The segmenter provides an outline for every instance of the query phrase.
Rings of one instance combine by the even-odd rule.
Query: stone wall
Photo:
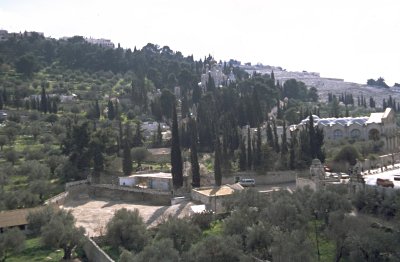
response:
[[[148,204],[157,205],[170,205],[171,196],[171,192],[166,192],[154,190],[146,189],[132,188],[113,185],[100,185],[89,185],[88,190],[89,196],[95,198],[105,198],[113,200],[118,200],[130,202],[144,202]]]
[[[313,180],[305,178],[297,178],[296,181],[296,189],[303,189],[308,186],[311,189],[315,191],[316,189],[316,184]]]
[[[84,250],[89,262],[114,262],[114,260],[109,257],[94,241],[90,238],[85,237],[87,241],[85,241],[85,243],[83,247]]]
[[[288,183],[295,182],[296,180],[296,173],[293,171],[276,171],[274,172],[268,172],[264,174],[261,175],[255,172],[238,172],[229,177],[223,177],[222,180],[222,184],[233,184],[235,181],[235,177],[237,176],[241,178],[251,178],[255,179],[256,185],[268,185],[273,184]]]
[[[45,205],[54,204],[59,206],[60,205],[64,205],[65,200],[68,196],[70,194],[67,192],[63,192],[45,201]]]

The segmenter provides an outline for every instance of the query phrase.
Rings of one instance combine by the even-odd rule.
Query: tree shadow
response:
[[[165,206],[163,207],[162,207],[156,210],[146,222],[146,224],[149,226],[150,225],[165,214],[166,210],[170,207],[169,206]]]
[[[175,218],[179,216],[182,212],[190,203],[186,201],[180,204],[179,205],[178,209],[177,210],[173,216],[174,218],[175,216]]]

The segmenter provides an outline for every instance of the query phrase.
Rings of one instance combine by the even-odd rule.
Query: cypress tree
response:
[[[281,153],[282,155],[286,155],[288,152],[287,139],[286,130],[287,132],[286,123],[284,120],[283,125],[283,132],[281,138],[282,138],[281,147]]]
[[[134,147],[138,147],[143,146],[143,136],[141,126],[141,122],[139,121],[137,122],[136,123],[135,134],[133,138],[133,145]]]
[[[253,160],[252,159],[252,148],[250,131],[250,127],[248,127],[247,138],[247,165],[248,169],[251,169]]]
[[[173,109],[173,113],[172,134],[171,157],[171,164],[172,168],[171,168],[173,183],[174,188],[179,188],[183,186],[183,170],[181,152],[179,140],[178,124],[177,119],[176,106],[174,102]]]
[[[2,96],[3,102],[5,105],[7,104],[8,100],[8,96],[7,92],[5,88],[3,88]]]
[[[35,98],[31,98],[30,101],[30,108],[34,110],[36,110],[37,109],[36,100]]]
[[[4,109],[3,108],[3,99],[1,95],[0,97],[0,110]]]
[[[95,102],[95,117],[96,119],[100,119],[100,109],[99,104],[97,99]]]
[[[52,110],[54,114],[57,114],[58,110],[57,103],[55,100],[53,100],[52,105]]]
[[[213,78],[209,72],[208,79],[208,80],[206,84],[207,92],[214,92],[216,89],[215,83]]]
[[[266,129],[267,141],[268,145],[272,148],[274,148],[274,142],[272,130],[269,120],[267,123],[267,131]]]
[[[104,167],[104,157],[102,151],[102,146],[100,142],[100,141],[97,140],[92,143],[92,149],[94,168],[94,174],[97,175],[98,175],[103,171]]]
[[[239,170],[241,171],[245,171],[246,169],[246,163],[247,165],[246,159],[247,161],[246,152],[246,147],[243,139],[240,139],[240,143],[239,160]]]
[[[221,161],[221,149],[220,142],[218,136],[216,137],[215,150],[214,169],[215,185],[217,186],[221,186],[222,180]]]
[[[30,104],[29,100],[25,100],[25,108],[26,110],[30,110]],[[2,109],[2,101],[0,101],[0,109]]]
[[[111,100],[109,100],[108,103],[107,108],[108,106],[108,113],[107,111],[108,118],[109,120],[113,120],[115,117],[114,105],[113,104]]]
[[[123,172],[126,176],[130,175],[133,169],[132,166],[131,146],[130,145],[131,138],[130,137],[131,132],[129,124],[127,123],[125,127],[125,134],[123,146],[123,164],[122,162],[123,168]]]
[[[308,127],[309,135],[310,151],[310,155],[312,159],[316,158],[317,154],[316,156],[315,134],[314,123],[313,119],[313,115],[311,114],[310,113],[309,120],[309,129]]]
[[[198,161],[197,150],[197,130],[196,121],[190,117],[189,121],[190,127],[191,140],[190,149],[191,153],[190,157],[191,161],[192,179],[192,187],[200,187],[200,170]]]
[[[53,113],[52,108],[52,104],[49,96],[48,94],[46,100],[47,98],[47,110],[49,113]]]
[[[296,134],[295,132],[291,132],[291,138],[289,148],[289,167],[292,171],[293,170],[296,168],[296,158],[297,140]]]
[[[274,141],[274,145],[273,147],[278,154],[280,152],[279,141],[278,137],[277,130],[276,122],[274,120],[273,123],[273,127]]]
[[[45,89],[43,86],[42,89],[40,103],[40,111],[46,114],[47,112],[47,98],[46,94]]]
[[[157,132],[156,142],[157,146],[160,146],[161,147],[163,143],[162,135],[162,131],[160,123],[158,123]],[[197,128],[196,130],[196,138],[197,136]]]
[[[257,127],[257,136],[255,154],[255,159],[254,166],[255,168],[259,168],[261,163],[262,155],[262,142],[261,129],[259,125]]]

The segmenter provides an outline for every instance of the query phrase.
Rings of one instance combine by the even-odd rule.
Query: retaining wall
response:
[[[171,193],[169,192],[152,190],[148,189],[141,189],[111,185],[100,185],[90,185],[88,188],[88,192],[90,197],[99,198],[107,198],[113,200],[120,200],[130,202],[144,202],[148,204],[157,205],[171,205]]]
[[[70,194],[67,192],[63,192],[45,201],[45,205],[54,204],[59,206],[60,205],[64,205],[65,200],[68,196]]]
[[[255,179],[256,183],[256,185],[268,185],[273,184],[288,183],[295,182],[296,180],[296,173],[293,171],[278,171],[274,172],[268,172],[262,175],[259,174],[255,172],[238,172],[229,177],[223,177],[222,180],[222,184],[231,184],[235,182],[235,177],[238,176],[242,178],[251,178]]]
[[[85,237],[87,241],[85,241],[85,243],[83,247],[84,250],[89,262],[114,262],[114,260],[109,257],[91,238]]]

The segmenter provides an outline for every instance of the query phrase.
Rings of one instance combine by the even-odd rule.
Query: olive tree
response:
[[[61,209],[54,214],[51,218],[49,222],[41,228],[41,234],[42,240],[46,246],[57,248],[62,248],[64,252],[63,259],[71,259],[72,254],[72,250],[79,245],[83,243],[85,231],[83,227],[75,228],[75,219],[70,211],[66,211]]]
[[[118,210],[111,219],[108,223],[106,227],[106,237],[109,244],[114,247],[117,248],[121,246],[131,251],[140,252],[146,245],[148,241],[148,237],[145,224],[137,209],[133,211],[124,208]]]

